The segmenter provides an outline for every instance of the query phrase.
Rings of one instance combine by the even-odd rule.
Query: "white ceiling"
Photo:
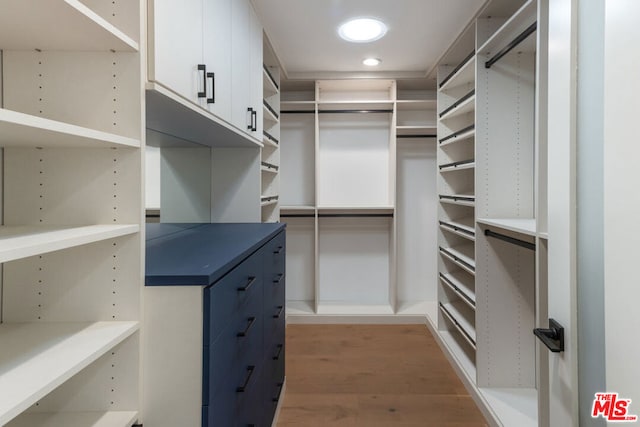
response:
[[[372,71],[371,67],[364,66],[361,61],[367,57],[378,57],[384,62],[374,70],[392,78],[426,77],[446,50],[477,13],[485,4],[487,0],[253,0],[256,11],[289,79],[303,79],[348,77]],[[375,17],[386,23],[389,29],[384,38],[371,43],[350,43],[343,40],[337,35],[337,29],[340,24],[353,17]]]

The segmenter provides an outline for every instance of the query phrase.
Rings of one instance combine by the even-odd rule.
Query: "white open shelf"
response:
[[[105,322],[5,323],[0,326],[0,342],[2,350],[0,354],[0,424],[4,425],[26,409],[138,330],[139,326],[138,322],[115,322]]]
[[[443,307],[451,316],[455,321],[455,322],[475,344],[476,340],[475,321],[475,311],[462,301],[452,301],[454,302],[442,303]],[[470,319],[473,319],[473,323]]]
[[[431,110],[435,110],[437,105],[437,100],[397,100],[396,103],[398,111],[414,111]]]
[[[493,226],[507,230],[531,236],[536,236],[536,220],[533,218],[502,219],[496,219],[478,218],[477,222],[484,225]]]
[[[394,214],[394,206],[318,206],[318,213],[331,214],[351,213],[354,214]]]
[[[469,217],[470,218],[461,218],[454,221],[440,220],[440,228],[445,231],[452,233],[475,242],[475,230],[473,222],[473,218]]]
[[[279,89],[278,89],[266,70],[263,67],[263,90],[272,95],[279,93]]]
[[[2,48],[8,50],[32,50],[37,49],[46,50],[101,51],[127,51],[134,52],[139,49],[139,44],[78,0],[49,0],[45,1],[31,0],[3,0],[2,5],[3,10],[12,12],[0,14],[0,40],[2,40]]]
[[[448,303],[442,304],[441,302],[440,309],[444,317],[449,320],[459,333],[462,338],[472,347],[474,351],[476,350],[475,329],[473,329],[473,335],[471,335],[469,330],[466,329],[460,321],[461,313],[452,313],[452,305]],[[463,324],[469,326],[468,321]]]
[[[494,54],[505,46],[532,24],[536,22],[537,14],[537,0],[530,0],[525,4],[490,37],[478,50],[478,54]],[[523,51],[523,45],[518,47],[518,51]],[[484,63],[479,65],[484,67]]]
[[[75,227],[31,226],[0,226],[0,262],[6,262],[41,254],[127,235],[139,232],[140,228],[138,224],[127,224],[123,225],[94,225]]]
[[[447,113],[440,117],[440,120],[445,120],[453,118],[474,111],[475,107],[475,101],[476,97],[475,94],[466,99],[454,108],[446,112]]]
[[[418,135],[427,134],[435,136],[437,132],[437,125],[425,125],[421,126],[396,126],[396,135]]]
[[[275,116],[275,115],[267,106],[263,104],[263,114],[264,119],[273,123],[279,123],[279,118]]]
[[[157,83],[149,82],[146,86],[146,127],[161,133],[174,136],[179,135],[181,139],[205,146],[214,147],[263,147],[261,142],[241,130],[219,118],[210,112]]]
[[[316,105],[315,101],[289,101],[281,100],[280,105],[280,111],[311,111],[315,112],[315,105]]]
[[[477,372],[476,370],[475,361],[468,355],[468,350],[463,348],[455,338],[452,333],[458,333],[442,330],[438,332],[442,342],[446,347],[451,355],[457,362],[457,367],[461,367],[462,371],[467,377],[469,381],[475,384]],[[470,345],[469,341],[465,337],[464,341]],[[471,346],[474,350],[475,350],[475,346]]]
[[[440,198],[440,203],[445,203],[457,205],[468,206],[472,207],[475,206],[475,196],[471,194],[457,194],[453,195],[439,195],[445,198]]]
[[[431,321],[437,318],[438,307],[437,302],[433,301],[399,301],[397,307],[397,315],[423,315],[427,317]]]
[[[446,91],[459,86],[472,84],[475,80],[475,70],[476,56],[474,55],[468,59],[456,73],[447,80],[445,84],[440,87],[440,91]]]
[[[324,302],[320,301],[318,305],[318,314],[329,315],[351,315],[355,316],[364,315],[390,315],[394,314],[393,307],[389,304],[352,304],[336,302]]]
[[[111,427],[130,427],[138,418],[138,413],[135,411],[111,411],[109,412],[72,412],[50,413],[40,413],[32,412],[21,415],[5,426],[7,427]]]
[[[440,253],[445,257],[471,274],[475,275],[474,245],[472,243],[468,244],[452,247],[444,247],[440,248]]]
[[[294,301],[288,300],[286,304],[286,314],[294,316],[309,315],[315,315],[315,305],[314,301],[307,301],[309,300],[301,301]]]
[[[295,205],[285,205],[280,207],[281,211],[288,212],[303,211],[307,212],[308,211],[315,211],[315,206]]]
[[[271,200],[261,201],[261,207],[264,207],[277,204],[278,203],[278,199],[275,199]],[[273,197],[271,196],[262,196],[265,197]]]
[[[264,165],[261,165],[261,171],[273,174],[278,174],[278,170],[274,169]]]
[[[440,147],[443,147],[452,144],[465,141],[471,141],[475,136],[475,128],[467,131],[463,132],[456,136],[445,141],[439,143]]]
[[[65,123],[5,109],[0,109],[0,146],[5,147],[101,147],[140,147],[140,141],[135,139],[99,131]]]
[[[368,100],[364,101],[352,100],[334,100],[330,101],[318,101],[318,108],[320,111],[327,110],[352,110],[350,109],[359,110],[393,110],[393,101],[389,100]]]
[[[476,298],[474,290],[470,288],[468,284],[469,278],[467,274],[463,272],[457,271],[458,272],[446,273],[441,273],[440,278],[441,282],[459,295],[463,301],[467,303],[470,307],[475,309],[475,302]]]
[[[275,142],[265,135],[263,135],[263,143],[265,147],[269,146],[274,148],[278,148],[279,147],[278,143]]]
[[[440,168],[439,169],[441,173],[470,169],[474,169],[475,167],[475,161],[469,161],[471,162],[455,165],[447,166]]]
[[[492,409],[505,426],[515,425],[525,427],[538,427],[538,399],[537,390],[533,388],[480,388],[480,393],[487,401]]]

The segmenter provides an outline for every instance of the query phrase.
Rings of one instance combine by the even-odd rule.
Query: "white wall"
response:
[[[148,209],[160,209],[160,166],[161,162],[160,155],[160,147],[145,146],[145,207]]]
[[[640,259],[640,193],[638,189],[640,174],[637,161],[640,157],[640,145],[638,141],[638,112],[640,108],[640,52],[640,26],[637,21],[640,16],[640,3],[636,0],[607,0],[605,4],[604,137],[604,281],[606,348],[606,381],[607,391],[620,393],[622,397],[633,399],[632,412],[640,416],[640,341],[637,334],[640,329],[640,311],[637,306],[640,299],[637,270]]]

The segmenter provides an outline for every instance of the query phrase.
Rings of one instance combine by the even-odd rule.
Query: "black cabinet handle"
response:
[[[241,292],[245,292],[249,290],[251,286],[255,283],[256,279],[256,277],[252,276],[253,277],[249,277],[247,282],[243,287],[239,287],[238,286],[237,291]]]
[[[202,76],[203,80],[203,91],[199,92],[198,93],[198,98],[206,98],[206,94],[207,90],[206,88],[207,84],[206,79],[207,79],[206,72],[206,65],[204,64],[198,64],[197,68],[198,70],[203,72]]]
[[[278,306],[279,311],[272,317],[275,319],[280,318],[281,315],[284,310],[284,306]]]
[[[285,275],[283,274],[279,274],[276,280],[275,278],[273,281],[274,284],[280,284],[282,281]]]
[[[272,397],[272,401],[275,405],[276,404],[279,402],[280,392],[279,391],[278,396],[277,396],[273,398]],[[278,389],[279,390],[281,391],[284,384],[284,383],[279,382],[277,385]]]
[[[249,332],[251,328],[254,324],[256,319],[255,317],[250,317],[247,319],[248,323],[247,326],[244,331],[239,332],[237,333],[237,337],[245,337]]]
[[[207,103],[210,104],[215,103],[215,73],[211,72],[207,72],[209,73],[206,73],[206,77],[211,79],[212,94],[212,98],[207,98]]]
[[[273,254],[278,255],[281,253],[284,248],[283,246],[279,246],[273,253]]]
[[[256,130],[257,132],[257,110],[254,110],[252,113],[252,128],[251,130],[255,132]]]
[[[250,114],[250,122],[248,126],[247,125],[248,130],[254,131],[253,126],[254,109],[251,106],[250,108],[249,106],[248,111]]]
[[[278,350],[275,356],[272,357],[273,360],[277,360],[279,359],[283,349],[283,344],[280,344],[276,347],[278,347]]]
[[[236,392],[241,393],[245,392],[247,388],[253,373],[255,369],[255,366],[248,366],[247,369],[247,375],[244,382],[242,386],[237,387]]]
[[[536,328],[532,331],[536,337],[540,339],[551,352],[564,352],[564,329],[558,322],[553,319],[549,319],[549,328]]]

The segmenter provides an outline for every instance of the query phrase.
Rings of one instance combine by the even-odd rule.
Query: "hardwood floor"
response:
[[[444,356],[425,325],[288,325],[286,353],[286,391],[277,427],[322,427],[326,426],[353,427],[357,426],[376,427],[396,426],[401,427],[479,427],[488,425]]]

